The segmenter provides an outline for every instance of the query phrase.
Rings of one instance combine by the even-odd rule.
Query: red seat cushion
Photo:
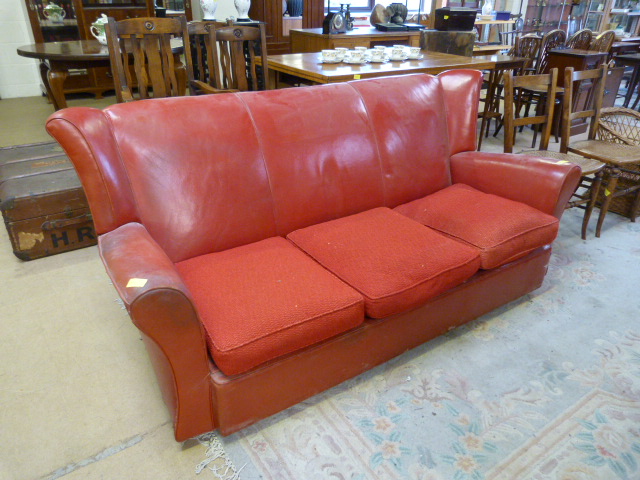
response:
[[[558,219],[525,204],[482,192],[463,184],[455,184],[426,197],[397,207],[396,211],[423,224],[475,247],[479,250],[483,269],[491,269],[512,261],[539,247],[552,243],[558,232]]]
[[[364,321],[363,299],[357,292],[320,266],[285,239],[276,237],[251,244],[186,260],[176,265],[192,296],[205,330],[211,354],[217,366],[227,375],[242,373],[277,357],[290,353],[354,328]]]
[[[365,313],[372,318],[381,318],[419,306],[427,300],[466,280],[479,269],[479,260],[477,251],[423,226],[387,208],[378,208],[368,211],[301,229],[288,234],[288,238],[318,262],[361,293],[365,298]]]

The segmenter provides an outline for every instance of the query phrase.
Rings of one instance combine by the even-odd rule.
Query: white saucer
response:
[[[392,61],[404,61],[408,59],[408,56],[403,56],[399,58],[390,57],[389,59]]]
[[[372,63],[386,63],[390,60],[388,59],[390,58],[386,57],[380,60],[370,59],[369,61]]]
[[[331,60],[321,59],[321,63],[332,64],[334,64],[342,62],[342,60],[341,59]]]
[[[366,59],[355,61],[349,59],[345,59],[344,62],[345,63],[357,65],[360,64],[366,64],[368,60]]]
[[[413,57],[409,56],[408,59],[411,60],[416,60],[423,59],[424,57],[424,55],[420,54],[419,56]]]

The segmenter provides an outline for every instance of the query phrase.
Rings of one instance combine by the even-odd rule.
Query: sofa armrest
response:
[[[494,194],[527,204],[543,212],[560,218],[570,198],[577,188],[581,175],[581,168],[574,164],[562,163],[538,157],[514,154],[475,152],[458,153],[451,157],[451,174],[453,183],[463,183],[486,193]]]
[[[165,401],[173,415],[176,440],[181,441],[215,428],[212,411],[209,357],[203,329],[187,289],[170,259],[151,237],[143,225],[136,223],[129,223],[99,237],[99,250],[108,274],[131,316],[133,322],[143,334]]]

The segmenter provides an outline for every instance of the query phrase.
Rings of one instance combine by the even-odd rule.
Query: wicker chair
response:
[[[567,40],[566,45],[569,48],[577,49],[588,50],[591,44],[592,40],[592,31],[589,29],[583,29],[578,31],[574,34]]]
[[[602,108],[595,139],[625,145],[640,146],[640,113],[632,109],[618,107]],[[640,212],[640,163],[631,163],[623,166],[618,164],[618,178],[616,186],[617,190],[610,197],[609,210],[629,217],[633,222]],[[630,195],[635,192],[635,197]]]
[[[516,132],[516,127],[527,125],[542,126],[542,132],[539,150],[530,150],[519,152],[525,155],[540,157],[554,160],[558,162],[569,162],[577,164],[581,167],[582,175],[580,184],[566,208],[578,207],[585,209],[581,233],[582,239],[586,239],[587,227],[598,196],[603,174],[604,163],[578,156],[560,152],[547,151],[548,147],[552,125],[555,103],[557,76],[557,68],[552,68],[548,74],[519,76],[513,76],[511,72],[506,72],[504,76],[505,90],[504,123],[505,128],[504,145],[504,153],[512,153]],[[519,116],[521,104],[518,98],[524,88],[533,88],[544,92],[544,103],[534,117]]]
[[[640,117],[636,112],[618,108],[602,110],[601,106],[605,80],[601,80],[602,87],[596,95],[593,108],[582,112],[572,112],[571,99],[575,83],[591,79],[593,70],[574,72],[570,66],[565,71],[565,92],[563,120],[563,131],[561,149],[603,162],[607,165],[605,169],[606,186],[601,197],[600,213],[596,229],[596,237],[599,237],[604,219],[611,206],[612,200],[635,194],[635,198],[626,210],[631,220],[635,221],[640,203],[640,177],[638,173],[640,162],[640,142],[638,142],[637,131],[640,127]],[[591,123],[587,140],[570,143],[568,133],[573,118],[590,118]],[[604,65],[600,70],[607,70]]]

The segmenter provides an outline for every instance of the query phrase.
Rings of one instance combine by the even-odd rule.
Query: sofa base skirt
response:
[[[359,327],[322,343],[279,359],[247,373],[231,377],[225,375],[212,364],[211,369],[213,412],[215,425],[222,435],[231,434],[360,374],[440,335],[518,298],[540,287],[546,273],[552,247],[547,246],[536,250],[525,257],[496,269],[480,272],[463,284],[433,299],[426,304],[414,310],[379,320],[368,319]]]

